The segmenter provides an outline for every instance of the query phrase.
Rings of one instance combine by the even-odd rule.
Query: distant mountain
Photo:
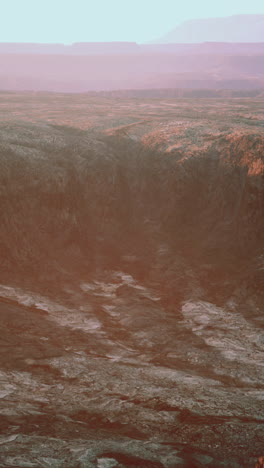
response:
[[[258,15],[238,15],[221,18],[214,18],[193,20],[187,21],[179,25],[172,31],[160,39],[153,41],[157,43],[200,43],[209,41],[210,42],[251,42],[264,42],[264,14]]]

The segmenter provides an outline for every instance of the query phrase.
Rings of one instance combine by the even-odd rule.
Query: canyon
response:
[[[264,342],[263,338],[264,270],[263,234],[264,228],[264,115],[263,96],[207,98],[128,96],[48,93],[34,92],[1,92],[0,97],[0,199],[1,213],[0,236],[0,310],[1,314],[0,379],[0,463],[2,467],[102,468],[251,467],[263,453],[263,427]]]

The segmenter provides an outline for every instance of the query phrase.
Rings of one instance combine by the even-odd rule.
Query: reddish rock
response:
[[[257,462],[255,466],[255,468],[264,468],[264,456],[260,456],[262,457],[259,457]]]

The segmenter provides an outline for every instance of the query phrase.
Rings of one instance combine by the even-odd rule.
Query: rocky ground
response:
[[[130,468],[135,467],[252,467],[264,451],[263,233],[263,100],[196,101],[191,108],[188,100],[143,101],[84,98],[82,111],[80,97],[15,95],[2,95],[0,105],[5,121],[0,127],[1,147],[0,311],[1,329],[0,364],[0,467]]]

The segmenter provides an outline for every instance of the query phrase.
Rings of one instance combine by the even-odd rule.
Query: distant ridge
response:
[[[191,43],[214,42],[244,42],[248,43],[257,42],[264,42],[264,14],[257,15],[237,15],[220,18],[214,18],[191,20],[185,22],[176,27],[176,28],[163,37],[153,42],[156,43]]]
[[[11,54],[50,54],[73,55],[101,55],[110,54],[108,55],[138,53],[139,45],[134,42],[83,42],[79,43],[74,43],[69,45],[59,44],[25,43],[0,43],[0,53]]]
[[[97,55],[138,55],[148,53],[154,54],[154,53],[182,55],[212,54],[235,55],[243,55],[245,54],[256,55],[264,53],[264,38],[262,42],[246,42],[240,43],[232,42],[217,42],[191,43],[168,43],[146,44],[138,44],[134,42],[87,42],[75,43],[67,45],[63,44],[27,43],[0,43],[0,54],[24,54],[47,55],[82,55],[86,56]]]
[[[139,44],[132,42],[99,42],[93,43],[85,42],[66,45],[62,44],[0,43],[0,90],[25,91],[80,92],[121,90],[162,89],[239,90],[247,91],[264,89],[264,41],[259,43],[247,42],[241,43],[231,42],[178,43],[148,44]]]
[[[8,90],[19,91],[23,90],[42,91],[68,92],[108,91],[112,90],[176,88],[201,89],[237,89],[241,90],[264,89],[264,53],[252,54],[221,54],[212,52],[200,54],[190,53],[186,54],[166,53],[149,51],[144,53],[132,54],[27,54],[0,54],[0,90]]]

